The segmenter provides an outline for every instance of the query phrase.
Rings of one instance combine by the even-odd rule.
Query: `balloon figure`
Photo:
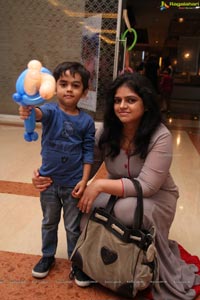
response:
[[[32,106],[42,104],[45,100],[49,100],[53,97],[55,93],[56,83],[54,78],[50,71],[44,67],[42,65],[39,61],[35,60],[31,60],[28,64],[26,69],[21,73],[16,82],[16,93],[13,94],[13,100],[19,104],[24,106],[28,105]],[[35,111],[33,108],[30,115],[24,122],[25,131],[24,135],[24,139],[29,142],[31,141],[35,141],[38,139],[38,135],[35,131]]]

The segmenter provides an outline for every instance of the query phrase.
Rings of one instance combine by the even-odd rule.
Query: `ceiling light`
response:
[[[187,59],[190,57],[190,53],[188,52],[187,51],[184,55],[184,58]]]

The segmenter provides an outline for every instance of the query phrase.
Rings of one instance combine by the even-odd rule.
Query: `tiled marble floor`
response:
[[[33,170],[40,165],[40,141],[28,143],[23,140],[23,127],[19,125],[6,124],[0,122],[0,139],[1,143],[0,152],[1,161],[0,178],[0,282],[1,294],[0,299],[5,300],[38,299],[44,300],[49,299],[53,300],[58,299],[106,300],[123,299],[102,288],[98,287],[94,287],[84,290],[77,288],[73,283],[68,281],[69,264],[66,260],[66,241],[62,221],[59,227],[59,241],[57,253],[58,263],[53,273],[44,281],[36,281],[31,278],[31,269],[37,260],[40,253],[41,244],[40,233],[41,213],[38,194],[31,185],[31,178]],[[174,156],[171,171],[178,186],[180,191],[180,196],[177,207],[177,211],[173,225],[170,233],[170,237],[176,240],[192,254],[200,256],[199,240],[200,240],[199,220],[200,210],[200,186],[199,182],[200,174],[200,121],[194,120],[169,119],[168,124],[173,135],[174,147]],[[40,135],[41,131],[39,127],[37,130]],[[54,293],[49,291],[53,289]],[[104,171],[103,169],[100,176]]]

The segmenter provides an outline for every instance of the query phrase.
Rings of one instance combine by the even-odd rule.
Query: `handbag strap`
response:
[[[141,185],[139,181],[135,179],[131,179],[134,185],[137,192],[137,204],[136,209],[134,214],[133,223],[133,228],[137,229],[141,229],[143,222],[143,215],[144,211],[143,204],[143,193]]]
[[[137,204],[133,219],[133,223],[132,228],[135,229],[141,229],[143,221],[143,193],[141,185],[139,181],[135,179],[131,179],[135,187],[137,194]],[[113,210],[115,204],[118,199],[118,197],[113,195],[111,195],[105,209],[109,214],[111,214]]]
[[[114,195],[111,195],[107,204],[105,208],[106,211],[110,214],[112,214],[113,209],[115,204],[118,199],[118,197]]]

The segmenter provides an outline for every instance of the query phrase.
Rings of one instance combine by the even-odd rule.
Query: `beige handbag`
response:
[[[91,214],[87,224],[79,239],[71,257],[72,262],[91,278],[99,283],[103,286],[108,288],[117,293],[127,297],[135,297],[138,291],[142,291],[154,283],[158,276],[158,266],[156,256],[156,249],[154,245],[154,238],[155,234],[153,228],[151,232],[142,229],[143,211],[143,200],[142,189],[138,181],[132,180],[137,190],[137,207],[135,212],[133,228],[128,228],[119,222],[112,214],[113,208],[117,200],[116,196],[111,196],[107,205],[105,208],[95,208]]]

